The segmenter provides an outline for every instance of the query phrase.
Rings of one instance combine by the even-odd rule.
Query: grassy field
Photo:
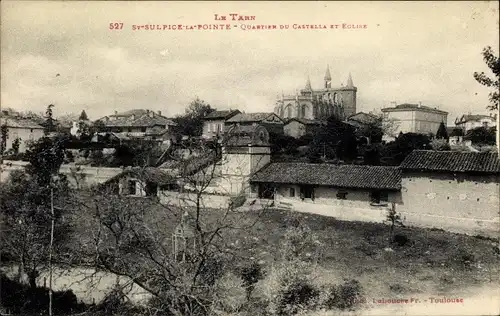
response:
[[[500,256],[498,250],[498,241],[484,238],[451,233],[439,230],[405,227],[397,227],[394,233],[406,236],[407,242],[403,245],[389,243],[389,226],[380,223],[346,222],[323,216],[273,209],[260,211],[236,212],[229,217],[229,221],[242,226],[256,222],[250,227],[243,230],[232,230],[224,235],[227,244],[248,260],[235,260],[234,265],[247,265],[251,261],[260,262],[265,270],[281,260],[280,255],[287,232],[298,226],[307,228],[315,237],[317,246],[313,252],[304,256],[305,261],[316,258],[315,275],[320,284],[339,284],[346,280],[356,279],[361,283],[365,297],[372,299],[407,297],[427,295],[439,296],[446,295],[469,297],[479,288],[497,288],[500,283]],[[177,216],[163,207],[151,205],[145,215],[152,228],[168,242],[174,228],[178,222],[181,211],[177,211]],[[75,236],[81,243],[90,230],[90,222],[82,221],[77,226]],[[208,225],[220,217],[221,210],[203,210],[203,222]],[[139,201],[137,205],[145,206],[144,202]]]

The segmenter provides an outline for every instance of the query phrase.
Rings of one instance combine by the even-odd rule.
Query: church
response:
[[[310,79],[308,78],[304,89],[302,89],[294,95],[282,95],[275,107],[274,112],[282,118],[286,120],[293,118],[297,118],[313,120],[324,120],[333,115],[336,116],[342,120],[356,113],[356,97],[357,89],[354,84],[350,73],[348,79],[347,84],[332,88],[330,70],[328,65],[324,78],[324,87],[320,89],[312,89]]]

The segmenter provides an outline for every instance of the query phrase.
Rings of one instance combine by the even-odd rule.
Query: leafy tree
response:
[[[350,125],[343,122],[332,115],[327,121],[326,125],[319,128],[315,134],[314,139],[310,146],[311,153],[307,155],[311,157],[316,157],[318,153],[323,153],[324,156],[329,159],[336,159],[351,160],[357,158],[357,141],[354,128]]]
[[[445,122],[441,122],[439,126],[438,130],[436,134],[436,138],[439,139],[449,139],[449,138],[446,127],[444,123]]]
[[[395,141],[387,143],[381,150],[381,155],[382,159],[386,164],[395,165],[399,165],[406,157],[412,151],[416,149],[429,149],[431,148],[429,136],[421,134],[415,133],[405,133],[407,134],[400,133],[400,134]]]
[[[79,120],[82,121],[87,121],[89,120],[87,115],[85,111],[86,110],[82,110],[81,115],[80,113]]]
[[[43,136],[38,142],[34,142],[27,151],[30,163],[24,172],[20,171],[11,173],[7,182],[1,186],[0,195],[0,205],[2,225],[9,234],[2,234],[2,246],[17,262],[19,269],[19,277],[22,281],[26,276],[31,287],[35,287],[37,278],[41,267],[47,264],[53,254],[57,254],[63,251],[63,243],[70,228],[62,219],[62,208],[53,209],[54,203],[59,203],[69,192],[68,183],[63,175],[58,179],[54,179],[62,162],[62,156],[61,143]]]
[[[19,153],[20,143],[21,145],[21,140],[19,137],[15,139],[12,144],[12,150],[15,155],[17,155]]]
[[[176,131],[182,135],[193,136],[201,136],[203,128],[203,118],[207,115],[215,110],[209,104],[202,100],[197,98],[191,102],[185,111],[185,114],[177,116],[174,120],[178,125]]]
[[[3,124],[2,124],[0,128],[0,154],[2,154],[5,152],[7,145],[8,132],[8,128],[7,125]]]
[[[55,120],[53,117],[53,109],[54,105],[53,104],[49,104],[51,105],[48,105],[45,114],[44,130],[45,134],[47,134],[56,131],[56,125]]]
[[[481,84],[487,87],[493,88],[493,90],[489,95],[489,99],[492,104],[487,107],[491,110],[495,110],[499,108],[500,98],[500,83],[499,79],[500,75],[500,58],[495,56],[491,47],[489,46],[484,48],[482,53],[483,59],[488,67],[491,71],[495,77],[490,78],[483,72],[479,73],[474,71],[474,78]]]
[[[494,145],[496,141],[496,134],[495,136],[496,128],[494,127],[490,128],[482,127],[478,127],[467,131],[466,136],[465,134],[464,139],[472,141],[472,143],[477,144]]]
[[[446,151],[451,150],[451,147],[446,139],[433,139],[431,143],[432,149],[438,151]]]
[[[394,202],[393,202],[388,210],[387,209],[386,220],[390,226],[390,241],[392,242],[394,239],[394,231],[396,226],[404,226],[400,215],[396,211],[396,206]]]

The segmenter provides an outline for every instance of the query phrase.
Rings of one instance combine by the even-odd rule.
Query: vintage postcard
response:
[[[247,1],[1,1],[0,229],[0,315],[179,315],[196,316],[227,315],[500,315],[500,268],[499,3],[495,1],[374,2],[370,1],[253,2]]]

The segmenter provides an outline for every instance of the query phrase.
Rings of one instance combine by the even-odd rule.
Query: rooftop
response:
[[[456,173],[477,173],[500,174],[500,160],[497,153],[489,152],[469,152],[447,151],[413,150],[400,165],[401,170],[416,171],[453,172]]]
[[[240,113],[227,120],[227,122],[231,123],[246,122],[261,122],[267,119],[272,116],[274,116],[278,119],[275,120],[281,122],[283,121],[277,117],[275,113],[271,112],[261,112],[259,113]]]
[[[436,107],[434,108],[426,106],[423,106],[419,104],[415,104],[403,103],[405,104],[400,104],[393,107],[384,108],[380,111],[385,112],[408,111],[416,111],[414,110],[429,112],[433,112],[443,114],[448,114],[448,112],[440,110]]]
[[[208,120],[209,119],[214,119],[212,120],[218,119],[222,119],[226,120],[232,117],[237,114],[242,113],[238,110],[222,110],[220,111],[214,111],[205,116],[204,119]]]
[[[292,121],[296,121],[301,123],[305,125],[317,125],[326,124],[326,121],[316,120],[307,119],[303,118],[291,118],[285,123],[287,124]]]
[[[479,121],[482,119],[489,119],[494,120],[497,118],[494,116],[484,115],[478,114],[480,115],[467,114],[466,115],[462,115],[460,118],[457,118],[456,123],[460,124],[461,123],[465,123],[471,121]]]
[[[19,117],[2,115],[0,118],[0,125],[6,125],[7,127],[16,128],[37,129],[44,129],[44,127],[34,121],[30,119]]]
[[[369,189],[376,189],[399,190],[401,187],[401,171],[396,167],[356,165],[314,164],[310,163],[271,163],[252,176],[251,182],[317,185],[348,188]]]
[[[170,119],[160,114],[153,111],[142,109],[136,109],[120,113],[116,113],[100,119],[99,120],[109,127],[116,127],[120,126],[131,127],[152,127],[158,125],[164,126],[167,125],[173,126],[178,125]]]

